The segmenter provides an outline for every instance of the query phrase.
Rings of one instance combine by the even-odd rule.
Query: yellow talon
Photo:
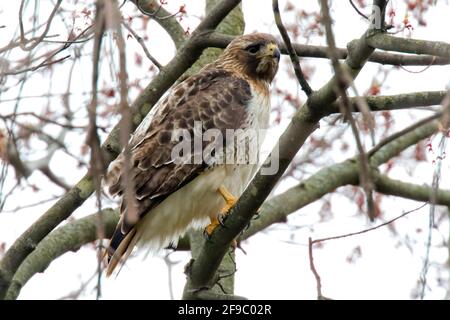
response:
[[[210,237],[215,229],[221,224],[217,218],[211,218],[211,223],[205,228],[204,232],[206,236]]]
[[[235,204],[238,198],[234,197],[223,185],[219,187],[217,191],[221,194],[224,199],[226,203],[224,207],[220,210],[220,215],[225,218],[228,214],[230,210]],[[211,223],[205,228],[205,232],[207,236],[211,236],[213,232],[221,223],[217,217],[213,217],[215,218],[211,218]]]
[[[230,209],[234,206],[237,201],[237,198],[232,195],[224,186],[220,186],[222,187],[219,187],[218,191],[223,197],[226,202],[226,205],[221,209],[220,214],[224,215],[225,216],[229,213]]]

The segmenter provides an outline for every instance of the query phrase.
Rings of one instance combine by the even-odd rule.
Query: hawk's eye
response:
[[[251,54],[255,54],[260,50],[261,46],[261,44],[254,44],[256,45],[251,45],[246,48],[246,51],[250,53]]]

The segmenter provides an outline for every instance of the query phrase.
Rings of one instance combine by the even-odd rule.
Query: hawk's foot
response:
[[[211,223],[204,229],[203,234],[205,238],[210,239],[211,236],[214,231],[221,223],[218,218],[211,218]]]
[[[226,203],[224,207],[221,209],[220,214],[224,217],[226,217],[228,214],[230,210],[236,203],[238,199],[234,196],[222,185],[223,186],[219,187],[218,191],[222,196],[224,199]]]
[[[226,203],[224,207],[221,209],[219,214],[217,218],[211,218],[211,223],[205,228],[204,233],[205,237],[210,238],[210,237],[214,231],[219,225],[223,225],[231,208],[234,206],[238,199],[231,194],[227,189],[226,187],[222,185],[218,188],[218,192],[221,194],[224,199]]]

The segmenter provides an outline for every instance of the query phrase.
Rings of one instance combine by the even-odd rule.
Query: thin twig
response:
[[[156,1],[154,0],[144,1],[132,0],[141,13],[153,19],[169,34],[175,45],[177,49],[180,49],[182,44],[186,41],[186,35],[184,30],[176,18],[177,12],[176,14],[172,14],[163,8],[161,4],[159,6],[156,10],[154,9]]]
[[[417,211],[429,204],[429,202],[425,202],[424,204],[419,207],[406,212],[392,219],[374,227],[373,227],[356,232],[335,236],[317,239],[313,240],[312,243],[313,244],[326,241],[340,239],[349,237],[366,233],[380,228],[390,224],[403,217],[409,214]]]
[[[358,9],[356,5],[354,4],[352,0],[349,0],[349,1],[351,5],[359,15],[363,17],[364,19],[369,20],[369,17],[368,17]]]
[[[0,49],[0,53],[2,53],[6,51],[8,51],[17,47],[20,47],[20,37],[18,40],[14,41],[13,40],[7,45],[1,48]],[[47,34],[46,39],[42,40],[42,42],[46,42],[48,38],[57,37],[59,36],[59,34],[55,34],[53,35],[48,35]],[[28,40],[29,42],[34,41],[35,41],[39,38],[37,37],[33,37]],[[28,33],[27,31],[26,35]]]
[[[50,181],[62,188],[66,191],[66,192],[70,190],[71,186],[69,185],[65,182],[52,171],[51,170],[48,164],[39,169]]]
[[[353,97],[353,102],[354,100],[356,106],[361,113],[365,122],[369,128],[371,141],[372,141],[372,146],[375,145],[375,122],[371,113],[370,112],[370,108],[365,98],[365,97],[360,96],[355,84],[354,81],[352,81],[351,77],[348,77],[348,80],[353,91],[355,95],[354,99]]]
[[[180,12],[173,13],[169,13],[163,14],[164,15],[159,14],[162,8],[162,4],[161,1],[157,9],[153,12],[149,12],[145,10],[140,6],[139,5],[139,1],[135,1],[136,5],[141,12],[142,13],[147,16],[151,17],[152,19],[159,20],[163,20],[171,18],[177,16]]]
[[[360,231],[341,235],[318,239],[312,240],[309,237],[309,246],[308,244],[309,254],[310,268],[316,280],[317,287],[318,299],[329,299],[322,296],[321,285],[321,279],[315,267],[313,257],[313,245],[317,243],[333,240],[351,237],[357,235],[363,234],[380,228],[390,224],[403,217],[409,214],[417,211],[421,209],[426,206],[429,202],[425,202],[424,204],[419,207],[412,210],[406,212],[388,221],[377,226]]]
[[[92,32],[92,24],[85,29],[77,36],[74,39],[70,40],[63,41],[55,40],[47,40],[50,38],[59,36],[59,34],[50,35],[46,35],[45,39],[44,39],[40,42],[57,43],[61,43],[68,46],[65,46],[65,48],[68,48],[71,44],[76,43],[83,43],[88,41],[92,39],[92,37],[87,38],[82,40],[77,40],[79,39],[83,36],[89,36]],[[19,39],[14,41],[12,41],[7,45],[1,48],[0,49],[0,53],[2,53],[10,50],[20,46],[20,36]],[[28,38],[28,42],[37,41],[38,37],[34,37],[29,39]],[[24,33],[27,34],[31,31],[28,31]],[[38,28],[42,26],[42,25],[38,27]]]
[[[131,27],[124,22],[122,22],[122,24],[133,36],[141,46],[142,47],[145,54],[150,61],[160,70],[161,70],[163,66],[151,55],[143,40],[143,38],[138,35]]]
[[[313,243],[311,237],[309,237],[308,242],[308,250],[309,256],[310,268],[316,280],[317,295],[317,299],[320,300],[322,296],[323,297],[321,288],[322,288],[320,275],[319,274],[316,269],[314,264],[313,253]]]
[[[122,18],[118,7],[108,2],[108,13],[109,23],[115,30],[117,34],[117,44],[119,51],[119,81],[120,99],[119,110],[121,115],[121,119],[119,124],[120,130],[119,136],[121,145],[123,147],[124,163],[121,174],[121,183],[124,191],[124,195],[122,200],[125,205],[123,214],[126,222],[132,224],[136,223],[139,219],[138,207],[136,197],[135,185],[131,174],[132,166],[131,149],[128,143],[132,129],[132,118],[131,111],[128,104],[128,91],[127,80],[128,78],[126,68],[125,41],[122,34],[121,23]]]
[[[5,161],[3,161],[1,172],[0,189],[1,193],[3,196],[0,200],[0,213],[2,213],[6,212],[3,208],[5,205],[8,198],[13,194],[14,190],[20,186],[20,180],[17,180],[17,181],[13,187],[8,191],[3,193],[3,189],[6,176],[8,171],[8,167],[9,167]]]
[[[88,109],[89,125],[87,135],[86,142],[91,148],[91,168],[93,177],[98,176],[103,173],[104,167],[104,163],[102,160],[102,154],[99,143],[100,141],[97,132],[96,115],[98,86],[99,68],[100,53],[102,38],[105,28],[105,16],[103,10],[103,1],[99,0],[97,3],[97,9],[95,27],[95,34],[93,58],[92,91],[92,99]]]
[[[358,129],[351,111],[351,104],[345,89],[348,85],[352,83],[352,79],[340,65],[333,33],[332,28],[332,21],[329,13],[328,0],[320,0],[323,21],[326,30],[327,42],[329,49],[329,54],[332,65],[335,72],[337,81],[336,86],[336,93],[341,96],[341,100],[338,102],[342,112],[346,117],[350,123],[351,127],[359,154],[360,176],[360,183],[365,193],[368,212],[368,216],[372,222],[375,218],[375,207],[373,199],[373,192],[374,186],[369,161],[364,147],[361,140]]]
[[[24,46],[25,44],[26,38],[25,40],[25,35],[23,23],[23,11],[25,3],[25,0],[21,0],[21,3],[19,9],[19,21],[20,39],[20,46]]]
[[[0,118],[5,120],[11,118],[16,118],[18,116],[30,116],[38,119],[44,122],[52,124],[59,126],[63,128],[72,129],[77,129],[86,130],[86,126],[77,126],[70,124],[64,124],[49,118],[38,115],[36,113],[30,112],[22,112],[20,113],[4,115],[0,115]],[[104,132],[106,129],[105,127],[101,127],[101,128]],[[17,121],[18,120],[14,119],[13,121]]]
[[[106,25],[105,2],[102,0],[97,0],[96,5],[96,11],[94,31],[93,69],[92,80],[92,86],[93,90],[92,99],[88,109],[89,124],[88,133],[86,138],[86,142],[90,147],[91,151],[90,168],[91,173],[94,183],[96,196],[96,200],[98,208],[97,221],[97,229],[98,239],[103,239],[105,233],[103,220],[101,212],[101,176],[103,175],[106,168],[105,162],[100,145],[100,141],[97,130],[96,117],[99,68],[100,53],[102,40]],[[97,253],[97,290],[96,299],[98,300],[101,296],[102,255],[103,256],[101,246],[98,246]]]
[[[173,277],[172,273],[173,269],[173,266],[179,263],[179,261],[177,261],[175,262],[169,259],[170,252],[169,254],[165,255],[163,259],[166,264],[168,272],[168,283],[170,299],[172,300],[176,299],[174,298],[173,285]]]
[[[50,61],[48,61],[48,59],[45,60],[36,66],[31,67],[24,69],[21,70],[8,72],[0,73],[0,76],[4,76],[15,75],[31,71],[35,71],[43,67],[47,67],[49,66],[63,61],[70,57],[71,57],[71,55],[67,55],[63,57],[56,60]]]
[[[60,138],[55,138],[41,130],[34,127],[31,127],[21,123],[16,120],[11,118],[11,123],[19,126],[24,129],[29,131],[29,132],[37,134],[40,139],[48,144],[53,144],[64,151],[68,155],[74,158],[80,163],[84,163],[85,162],[76,155],[69,151]],[[15,141],[14,135],[11,132],[13,131],[8,130],[12,141],[13,150],[17,150],[17,147],[14,141]],[[36,160],[32,162],[38,162],[41,160]],[[47,155],[48,158],[48,152]]]
[[[43,98],[60,97],[65,98],[63,97],[73,95],[76,93],[70,92],[66,92],[64,93],[51,93],[31,95],[25,95],[22,97],[20,97],[20,99],[30,99]],[[0,103],[15,101],[19,98],[15,97],[16,98],[10,98],[2,99],[1,98]],[[83,91],[75,94],[83,96],[89,95],[92,95],[92,91]]]
[[[409,73],[417,74],[422,73],[431,67],[434,63],[437,57],[436,56],[432,56],[432,58],[429,64],[422,69],[418,71],[409,70],[405,67],[401,65],[399,65],[400,68]]]
[[[93,37],[89,37],[81,40],[49,40],[45,39],[41,41],[43,42],[50,43],[69,44],[78,44],[87,42],[93,39]]]
[[[28,71],[34,71],[42,67],[59,62],[61,62],[71,56],[69,55],[57,60],[51,61],[50,60],[59,53],[67,49],[74,43],[76,43],[76,40],[79,39],[86,34],[90,34],[90,30],[94,26],[90,25],[71,41],[67,41],[63,42],[64,44],[59,48],[55,50],[50,54],[45,54],[46,58],[38,65],[34,67],[28,68],[24,70],[15,71],[11,72],[0,73],[0,76],[9,75],[19,74]],[[0,53],[2,49],[0,49]]]
[[[292,45],[291,41],[282,21],[281,16],[279,9],[278,0],[272,0],[272,6],[275,20],[276,24],[285,44],[288,53],[292,62],[295,74],[303,91],[304,91],[309,98],[313,91],[305,78],[300,65],[298,57]]]
[[[95,279],[97,272],[96,272],[90,276],[86,281],[82,282],[81,283],[79,288],[65,295],[58,298],[58,300],[66,300],[70,299],[71,300],[75,300],[79,298],[81,294],[85,291],[87,287],[93,279]]]
[[[62,0],[58,0],[49,17],[47,20],[47,23],[45,28],[42,34],[35,40],[33,44],[28,47],[26,47],[26,43],[28,42],[25,38],[25,36],[23,24],[23,19],[22,15],[23,15],[24,0],[22,0],[19,10],[19,18],[20,40],[20,46],[22,50],[26,51],[30,51],[36,47],[46,36],[50,28],[53,19],[56,13],[62,2]]]
[[[3,207],[0,206],[1,212],[4,213],[12,213],[28,208],[34,207],[48,202],[53,201],[59,198],[61,196],[54,196],[52,197],[47,199],[41,200],[37,202],[21,206],[18,206],[13,209],[7,209],[3,210]]]
[[[446,145],[447,138],[445,134],[442,134],[441,139],[439,143],[439,153],[436,159],[435,165],[435,169],[433,174],[432,183],[432,187],[430,197],[430,206],[429,217],[428,232],[426,244],[426,251],[421,274],[420,279],[421,288],[420,293],[420,298],[423,300],[425,296],[425,292],[427,284],[427,275],[429,268],[429,258],[431,249],[432,237],[433,230],[435,227],[435,213],[437,198],[437,193],[439,189],[440,180],[441,176],[442,162],[445,153]]]

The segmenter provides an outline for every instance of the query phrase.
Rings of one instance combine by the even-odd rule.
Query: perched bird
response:
[[[248,150],[244,154],[244,161],[224,161],[228,151],[236,151],[236,144],[225,142],[227,131],[240,132],[233,138],[235,142],[245,140],[247,130],[257,132],[258,146],[257,153],[264,134],[263,129],[269,128],[270,100],[269,87],[278,69],[280,54],[275,38],[269,34],[255,33],[235,38],[227,47],[216,61],[202,68],[199,72],[173,87],[169,94],[158,103],[146,117],[129,141],[131,162],[129,173],[133,191],[133,210],[129,210],[131,205],[125,196],[123,178],[125,157],[123,153],[111,164],[105,178],[109,193],[121,197],[121,217],[107,249],[108,261],[107,275],[111,274],[119,262],[124,262],[136,244],[145,246],[155,252],[173,243],[191,226],[206,225],[209,218],[211,222],[205,230],[208,235],[219,225],[218,214],[226,215],[242,193],[258,168],[257,162],[249,160],[252,156]],[[174,159],[174,149],[181,144],[180,132],[191,137],[190,142],[200,141],[200,151],[196,150],[178,159]],[[207,131],[215,133],[216,139],[204,138]],[[206,150],[210,151],[209,157],[204,157]]]

